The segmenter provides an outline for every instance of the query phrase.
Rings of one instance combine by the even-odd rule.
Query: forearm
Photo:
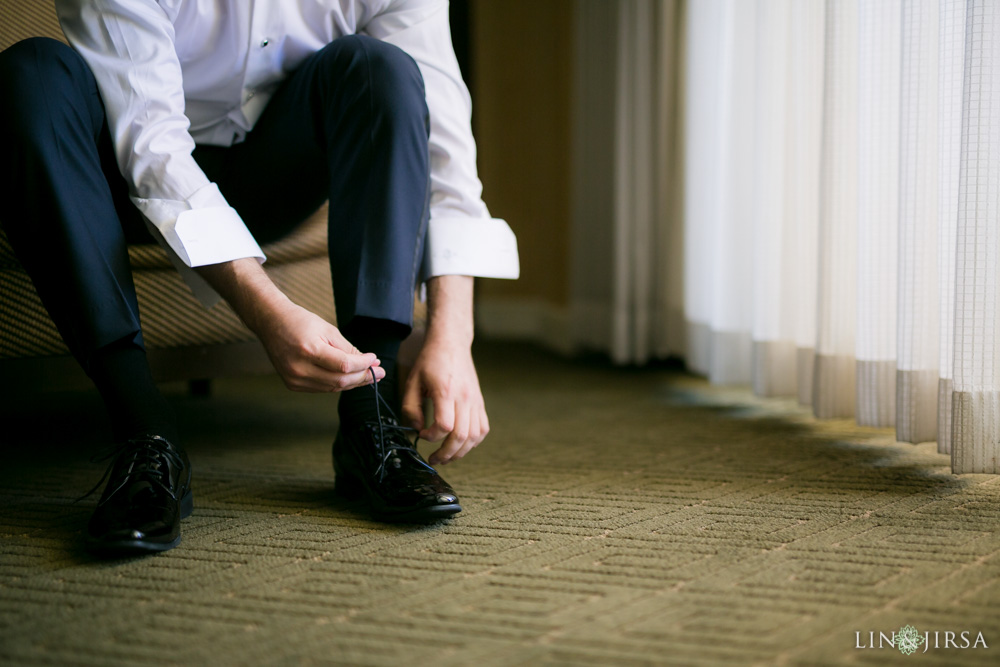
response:
[[[380,364],[374,353],[362,354],[345,339],[338,329],[322,318],[295,304],[276,287],[254,258],[247,258],[201,267],[196,269],[226,300],[261,341],[269,357],[288,388],[297,391],[322,392],[341,391],[365,385],[384,377],[385,371],[376,368],[373,379],[371,368]]]
[[[291,303],[288,299],[273,283],[256,259],[246,258],[227,262],[199,267],[195,269],[232,307],[237,314],[251,330],[259,335],[270,314]]]
[[[473,309],[473,298],[474,278],[470,276],[452,275],[433,277],[427,282],[428,298],[428,320],[427,339],[428,343],[442,343],[451,346],[463,346],[470,349],[473,340],[474,332]]]

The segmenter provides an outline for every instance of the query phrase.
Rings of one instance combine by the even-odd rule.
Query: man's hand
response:
[[[444,464],[463,457],[484,439],[490,429],[484,401],[471,355],[473,332],[472,312],[473,278],[466,276],[439,276],[428,281],[428,335],[407,380],[404,392],[402,409],[405,420],[420,431],[420,437],[433,442],[445,441],[428,459],[432,465]],[[433,406],[433,422],[429,425],[424,424],[423,399],[430,399]]]
[[[337,392],[371,384],[372,376],[368,369],[375,365],[375,379],[383,378],[386,371],[376,366],[380,363],[373,353],[362,353],[343,337],[338,329],[313,313],[288,301],[286,305],[264,320],[256,331],[267,352],[272,363],[288,388],[294,391],[313,392]]]
[[[489,431],[489,423],[481,390],[469,348],[434,341],[429,338],[417,359],[407,381],[402,406],[404,417],[411,426],[420,430],[420,437],[432,442],[444,441],[438,449],[430,455],[429,462],[433,465],[444,464],[463,457],[484,439]],[[429,397],[433,406],[433,421],[429,426],[424,424],[423,401]]]
[[[385,374],[374,354],[363,354],[347,341],[338,329],[318,316],[291,302],[271,281],[255,259],[248,258],[197,268],[198,272],[217,290],[261,341],[272,363],[290,390],[310,392],[336,392],[370,384],[373,380],[368,367],[376,366],[375,377],[380,380]]]

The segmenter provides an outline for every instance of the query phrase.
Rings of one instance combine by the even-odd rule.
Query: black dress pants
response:
[[[329,249],[338,322],[343,327],[358,315],[411,325],[413,292],[427,226],[429,193],[428,114],[421,75],[414,61],[398,48],[365,36],[345,36],[312,55],[285,80],[244,142],[228,147],[198,146],[193,155],[261,244],[284,236],[329,198]],[[33,37],[0,53],[0,164],[6,177],[0,179],[0,218],[11,244],[74,356],[87,368],[90,356],[101,347],[129,337],[142,344],[138,310],[126,245],[152,241],[117,166],[100,95],[88,66],[74,50],[54,40]]]

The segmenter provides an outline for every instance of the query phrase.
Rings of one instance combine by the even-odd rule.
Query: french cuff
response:
[[[519,261],[516,237],[506,222],[500,219],[434,218],[429,221],[425,243],[423,264],[420,281],[425,281],[430,278],[443,275],[464,275],[488,278],[517,279],[519,275]]]
[[[263,263],[266,257],[235,210],[230,208],[214,183],[201,188],[187,201],[131,198],[143,214],[156,238],[165,249],[187,284],[206,307],[211,307],[220,299],[217,294],[192,268],[252,257]]]

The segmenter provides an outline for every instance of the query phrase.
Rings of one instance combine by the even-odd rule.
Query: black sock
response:
[[[159,435],[178,445],[178,435],[175,418],[171,407],[156,386],[152,378],[144,349],[129,339],[121,340],[99,349],[91,358],[88,371],[104,401],[111,421],[115,440],[119,442],[145,434]]]
[[[396,322],[371,318],[355,317],[348,326],[342,329],[344,336],[356,347],[364,353],[374,353],[378,357],[386,376],[378,382],[378,393],[391,407],[396,417],[400,416],[400,404],[397,381],[397,359],[401,343],[409,333],[409,328]],[[348,433],[366,421],[375,421],[377,418],[375,390],[370,386],[364,386],[340,393],[338,412],[342,428]]]

